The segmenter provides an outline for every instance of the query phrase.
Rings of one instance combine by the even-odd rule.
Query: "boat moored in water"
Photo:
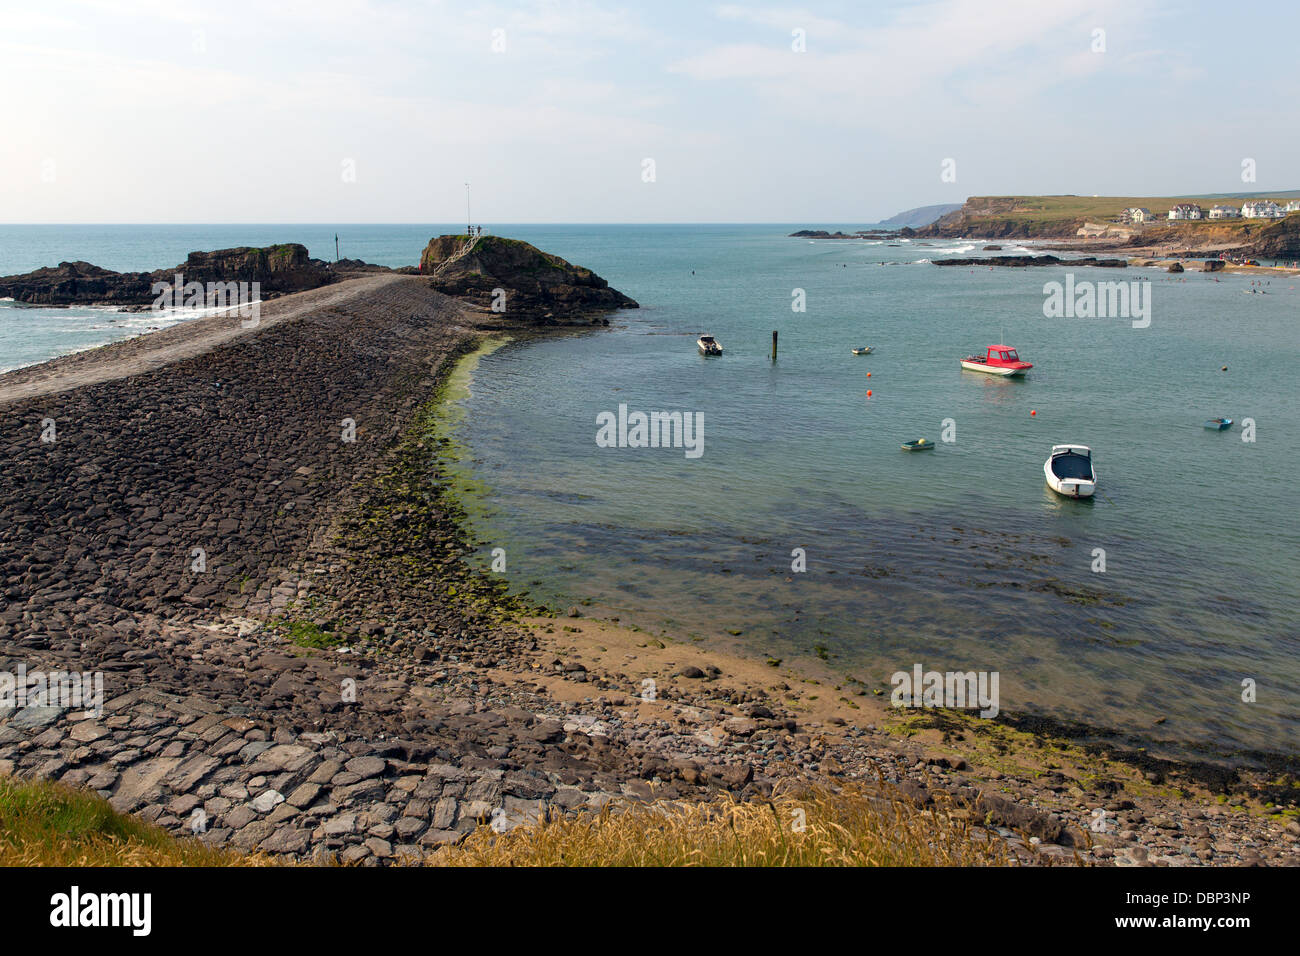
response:
[[[706,356],[720,356],[722,353],[722,348],[713,336],[709,335],[702,335],[697,339],[697,344],[701,353]]]
[[[1021,376],[1034,366],[1030,363],[1020,360],[1016,349],[1005,345],[989,345],[984,356],[969,355],[960,361],[963,369],[997,375],[1004,377]]]
[[[1232,427],[1233,420],[1229,418],[1223,417],[1208,420],[1203,423],[1203,427],[1210,430],[1226,430]]]
[[[931,450],[935,447],[935,443],[925,438],[920,438],[912,441],[904,443],[900,446],[903,451],[913,452],[914,451]]]
[[[1057,493],[1070,498],[1084,498],[1093,496],[1096,490],[1097,476],[1092,460],[1092,450],[1087,446],[1072,444],[1052,446],[1051,454],[1044,467],[1047,484]]]
[[[851,349],[854,355],[864,355],[872,353],[872,347],[866,346]]]

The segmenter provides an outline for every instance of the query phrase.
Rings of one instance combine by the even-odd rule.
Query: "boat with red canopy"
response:
[[[1004,345],[989,345],[984,356],[967,356],[961,360],[961,368],[981,372],[1007,377],[1024,375],[1033,365],[1020,359],[1016,348]]]

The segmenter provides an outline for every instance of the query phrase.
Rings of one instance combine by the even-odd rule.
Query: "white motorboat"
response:
[[[1058,494],[1073,498],[1084,498],[1093,496],[1096,490],[1097,476],[1093,465],[1091,449],[1087,446],[1070,444],[1052,446],[1051,455],[1043,466],[1047,483]]]
[[[713,336],[709,335],[701,335],[697,341],[697,344],[701,353],[706,356],[720,356],[722,353],[722,348]]]

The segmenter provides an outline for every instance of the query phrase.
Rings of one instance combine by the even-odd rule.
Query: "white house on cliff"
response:
[[[1278,204],[1270,200],[1252,200],[1243,204],[1242,213],[1243,218],[1282,218],[1285,214]]]

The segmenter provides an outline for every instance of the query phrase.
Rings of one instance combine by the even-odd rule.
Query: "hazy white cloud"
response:
[[[925,0],[913,3],[701,6],[682,0],[651,6],[571,0],[476,4],[390,0],[227,0],[47,0],[40,6],[6,12],[0,54],[8,136],[0,148],[1,216],[10,221],[401,221],[458,219],[466,178],[481,184],[484,220],[870,220],[906,206],[1009,191],[1202,191],[1231,186],[1243,155],[1253,156],[1285,186],[1284,159],[1297,145],[1293,110],[1284,98],[1248,94],[1289,89],[1288,58],[1252,55],[1238,44],[1214,44],[1212,5],[1177,16],[1135,10],[1117,0]],[[1185,147],[1188,114],[1169,105],[1181,101],[1215,122],[1214,150]],[[1271,20],[1279,37],[1296,25],[1297,14],[1281,7]],[[942,158],[957,159],[958,182],[941,182],[937,171]],[[640,180],[640,162],[648,156],[658,164],[655,184]],[[1095,27],[1107,32],[1107,53],[1090,52]],[[793,29],[806,30],[807,52],[790,49]],[[339,175],[345,159],[356,164],[355,183]],[[505,51],[493,52],[493,30],[504,30]],[[1135,159],[1114,162],[1116,141]]]

